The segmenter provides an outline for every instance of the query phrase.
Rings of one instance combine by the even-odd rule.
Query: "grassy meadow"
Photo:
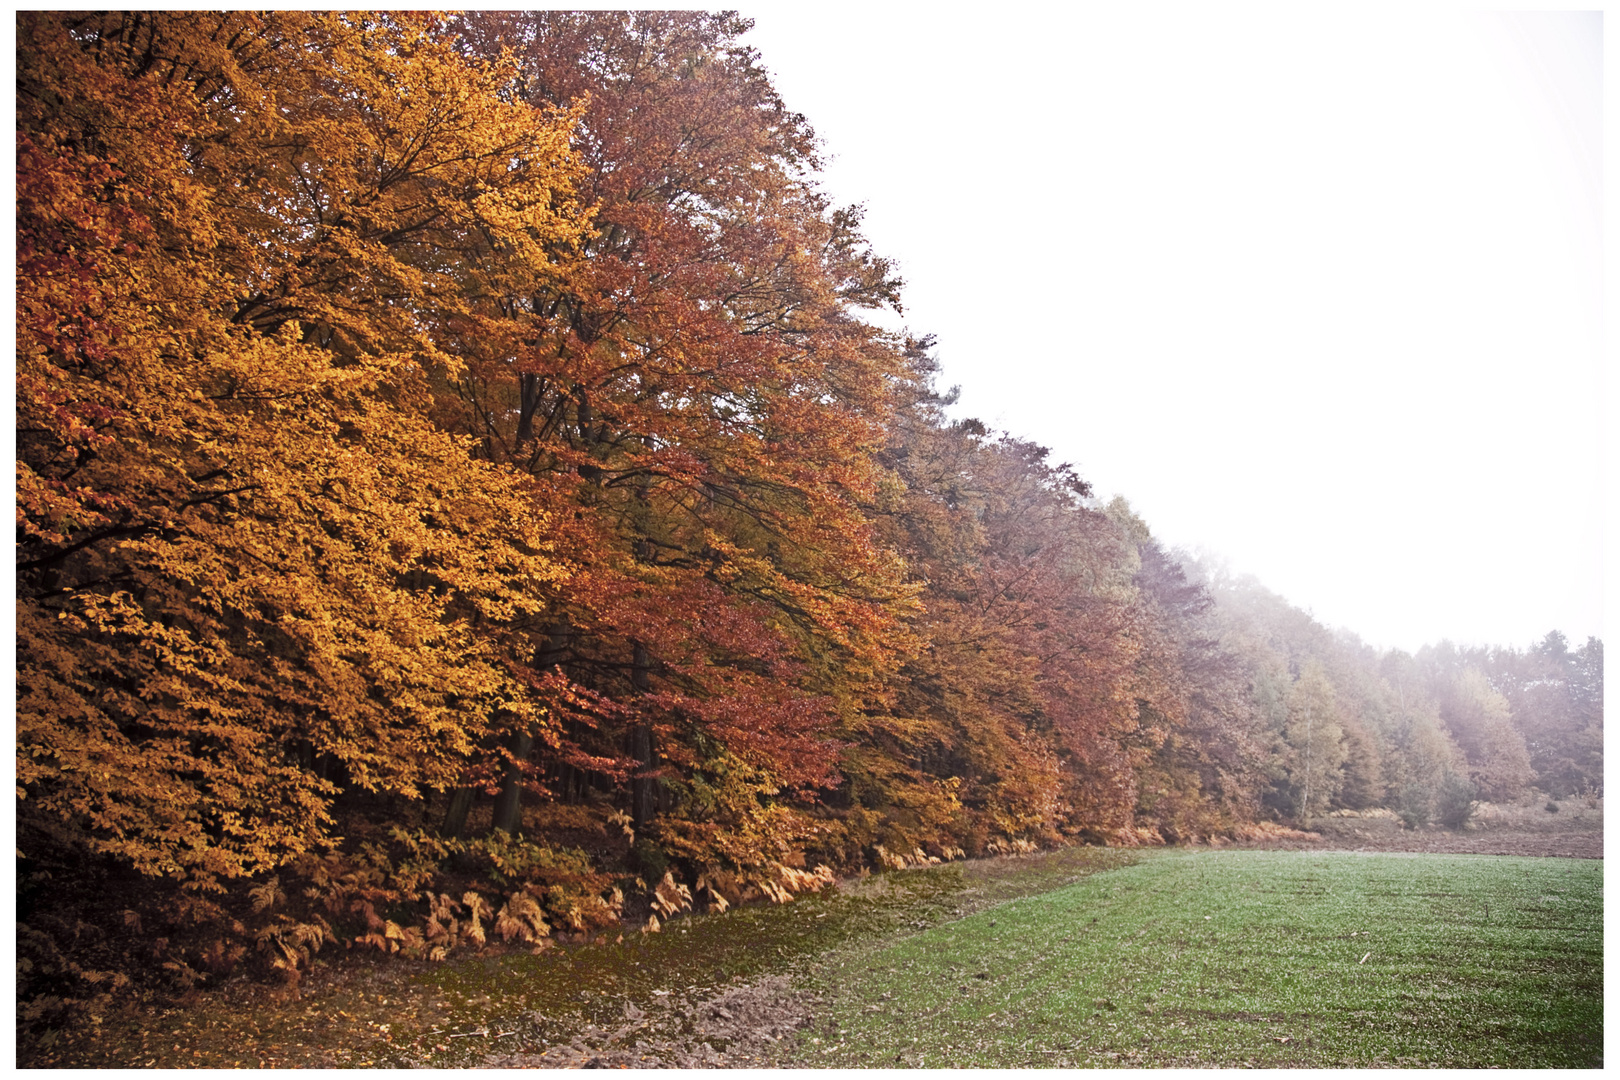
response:
[[[798,1046],[801,1064],[833,1067],[1292,1066],[1599,1067],[1602,1063],[1602,861],[1489,856],[1201,850],[1164,852],[1049,893],[1013,901],[873,950],[831,956],[818,977],[826,1005]]]

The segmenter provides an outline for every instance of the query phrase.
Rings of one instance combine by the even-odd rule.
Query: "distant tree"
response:
[[[1603,791],[1603,765],[1604,658],[1602,641],[1590,637],[1577,652],[1569,671],[1568,682],[1575,720],[1570,740],[1569,760],[1573,763],[1564,780],[1563,789],[1573,792],[1581,789]]]
[[[1519,796],[1536,776],[1523,738],[1514,727],[1508,702],[1478,669],[1470,667],[1463,670],[1447,688],[1441,703],[1441,717],[1467,756],[1469,776],[1477,786],[1481,797],[1493,801],[1509,801]]]
[[[1387,791],[1386,768],[1381,746],[1362,712],[1346,711],[1341,713],[1344,733],[1345,760],[1342,769],[1342,778],[1337,799],[1340,805],[1352,809],[1363,809],[1382,805]]]
[[[1483,665],[1492,684],[1508,701],[1514,725],[1524,739],[1536,777],[1536,786],[1558,797],[1602,787],[1602,643],[1593,637],[1578,650],[1571,650],[1564,636],[1555,630],[1526,652],[1508,648],[1491,650]]]
[[[1466,771],[1465,758],[1440,721],[1438,706],[1427,695],[1418,666],[1410,655],[1397,651],[1385,654],[1379,666],[1391,691],[1393,708],[1389,750],[1385,759],[1393,806],[1408,826],[1426,825],[1436,814],[1436,800],[1446,774]]]
[[[1289,772],[1290,785],[1295,794],[1295,816],[1307,823],[1313,814],[1325,811],[1337,796],[1343,781],[1342,767],[1347,756],[1342,719],[1333,688],[1320,664],[1313,662],[1306,664],[1287,696],[1288,717],[1285,737],[1290,751]]]
[[[1137,724],[1130,690],[1135,643],[1127,637],[1129,576],[1125,545],[1108,521],[1082,503],[1087,489],[1069,467],[1048,463],[1045,448],[1017,440],[991,438],[978,422],[951,423],[940,414],[943,398],[923,397],[901,414],[893,442],[883,455],[897,482],[873,511],[919,587],[923,610],[911,624],[923,646],[893,682],[889,709],[873,709],[852,725],[846,759],[851,801],[880,815],[874,826],[895,839],[916,835],[924,820],[948,818],[969,851],[993,841],[1055,841],[1066,826],[1110,838],[1129,828],[1134,777],[1119,740]]]
[[[1145,523],[1135,530],[1140,568],[1135,576],[1152,658],[1162,673],[1156,681],[1165,692],[1151,714],[1158,719],[1151,758],[1139,768],[1138,815],[1169,839],[1215,834],[1255,815],[1263,786],[1267,743],[1262,715],[1251,696],[1242,659],[1224,643],[1208,589],[1146,532]]]

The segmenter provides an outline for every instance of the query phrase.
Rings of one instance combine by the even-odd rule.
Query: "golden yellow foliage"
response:
[[[505,663],[501,628],[541,604],[567,571],[548,551],[547,516],[529,479],[473,458],[427,418],[430,378],[453,360],[456,335],[482,333],[508,282],[562,276],[586,219],[572,199],[571,115],[527,106],[506,93],[511,71],[463,60],[424,15],[25,13],[18,36],[18,789],[21,825],[202,886],[269,868],[327,841],[331,773],[361,788],[409,793],[450,784],[497,715],[543,729],[545,720]]]

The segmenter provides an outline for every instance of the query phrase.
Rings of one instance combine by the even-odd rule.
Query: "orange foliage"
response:
[[[425,418],[431,373],[456,364],[442,327],[480,318],[504,275],[557,278],[585,222],[570,193],[577,174],[567,146],[572,118],[509,100],[510,72],[464,61],[424,17],[375,20],[291,12],[262,15],[26,14],[19,19],[18,230],[18,779],[22,826],[81,840],[143,869],[205,883],[266,868],[325,841],[331,772],[360,787],[412,793],[452,781],[495,709],[543,719],[503,661],[499,628],[537,605],[567,574],[550,549],[543,512],[514,515],[530,481],[509,469],[478,461]]]

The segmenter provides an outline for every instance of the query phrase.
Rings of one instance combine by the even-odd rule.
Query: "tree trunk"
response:
[[[519,417],[515,439],[516,445],[520,448],[534,439],[533,428],[533,419],[541,400],[541,380],[539,376],[531,373],[524,373],[519,375],[520,405]]]
[[[496,797],[491,827],[511,834],[517,832],[521,819],[522,766],[533,749],[534,739],[531,731],[513,734],[508,746],[515,762],[507,764],[503,773],[501,787]],[[542,672],[559,666],[565,656],[571,631],[567,618],[563,617],[550,628],[545,644],[536,650],[535,667]]]
[[[658,762],[653,740],[650,721],[642,720],[632,729],[630,754],[641,766],[633,780],[632,797],[632,816],[634,828],[639,835],[657,811],[659,782],[653,774],[657,768]],[[643,694],[650,692],[651,655],[642,643],[636,642],[634,646],[631,679],[634,689]]]
[[[512,735],[508,748],[517,762],[506,765],[503,773],[501,787],[496,797],[492,817],[492,828],[512,834],[517,832],[521,817],[522,765],[533,748],[534,738],[529,732]]]
[[[441,832],[446,838],[457,839],[464,833],[468,817],[474,801],[475,789],[471,787],[462,787],[456,789],[451,793],[444,823]]]

